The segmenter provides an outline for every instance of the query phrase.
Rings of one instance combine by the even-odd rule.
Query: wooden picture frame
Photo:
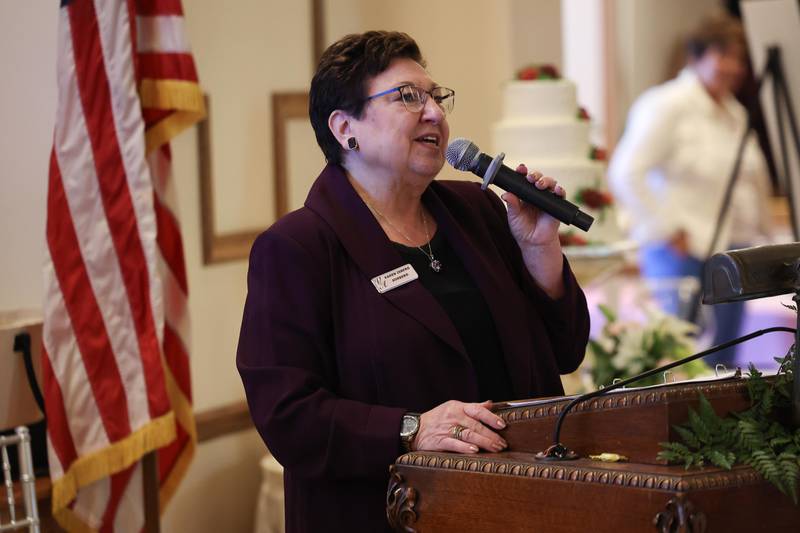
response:
[[[198,169],[200,185],[202,246],[204,264],[211,264],[247,258],[255,238],[262,232],[264,228],[245,230],[220,234],[216,232],[215,204],[214,200],[210,126],[211,108],[209,96],[205,94],[206,118],[197,124]]]
[[[220,234],[216,231],[211,146],[210,122],[211,110],[210,98],[206,94],[205,98],[207,118],[197,124],[197,130],[201,209],[201,225],[203,256],[204,264],[211,264],[247,258],[255,238],[266,228],[250,229]],[[273,168],[274,172],[274,198],[275,220],[286,214],[293,208],[290,204],[289,145],[287,132],[290,121],[295,120],[308,121],[308,92],[272,93]]]
[[[300,119],[308,121],[309,117],[308,109],[309,101],[309,93],[301,92],[272,93],[272,112],[274,171],[275,185],[274,194],[276,219],[291,211],[290,200],[289,162],[288,154],[289,150],[287,130],[289,121]]]
[[[255,239],[265,228],[251,229],[220,234],[216,233],[212,165],[210,125],[211,109],[208,95],[205,95],[207,118],[197,125],[197,141],[201,210],[201,224],[203,261],[205,265],[235,260],[246,259]],[[308,119],[308,92],[288,92],[272,94],[272,105],[274,189],[275,219],[289,212],[290,199],[287,125],[292,119]],[[312,61],[312,71],[315,69],[324,48],[324,0],[310,0],[311,7]]]

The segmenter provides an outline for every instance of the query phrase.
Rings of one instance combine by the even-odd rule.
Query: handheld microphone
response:
[[[500,153],[497,157],[492,158],[481,151],[474,143],[464,138],[457,138],[450,142],[446,150],[445,158],[456,170],[470,171],[483,179],[482,189],[486,189],[489,184],[494,184],[506,191],[511,192],[521,199],[539,208],[555,218],[568,225],[573,225],[584,231],[588,231],[594,221],[593,217],[581,211],[579,207],[550,191],[538,189],[528,182],[525,176],[502,164],[505,153]]]

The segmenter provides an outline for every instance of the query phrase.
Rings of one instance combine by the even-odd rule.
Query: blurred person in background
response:
[[[702,271],[717,225],[717,221],[740,141],[747,125],[747,110],[733,97],[747,73],[746,41],[741,23],[728,15],[716,13],[704,18],[687,39],[687,64],[677,77],[642,93],[631,108],[624,133],[609,163],[609,181],[632,237],[640,243],[639,263],[642,276],[655,286],[654,295],[665,310],[676,314],[687,311],[694,305],[677,291],[678,280],[689,277],[701,281]],[[768,197],[771,189],[765,159],[753,135],[746,144],[737,179],[715,251],[739,248],[763,242],[769,235]],[[737,337],[743,320],[744,302],[713,305],[714,326],[713,345]],[[704,360],[711,365],[722,363],[730,366],[737,360],[733,347],[710,356]]]

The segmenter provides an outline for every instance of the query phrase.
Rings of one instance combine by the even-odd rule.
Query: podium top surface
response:
[[[622,462],[610,463],[581,458],[573,461],[560,461],[546,462],[535,460],[534,454],[518,452],[482,453],[473,455],[438,452],[410,452],[399,457],[396,462],[397,467],[415,467],[439,471],[456,471],[548,480],[621,486],[636,488],[684,492],[712,488],[739,487],[763,483],[763,477],[747,465],[738,465],[729,470],[712,466],[687,470],[681,465],[660,465]]]

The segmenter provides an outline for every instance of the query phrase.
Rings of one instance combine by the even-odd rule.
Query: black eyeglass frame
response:
[[[400,93],[404,105],[409,112],[420,112],[424,107],[427,102],[427,97],[432,97],[437,105],[442,109],[445,114],[449,114],[454,109],[455,90],[446,87],[436,86],[429,90],[426,90],[414,84],[409,83],[394,87],[370,96],[366,97],[364,101],[370,101],[376,98],[390,94],[396,91]],[[413,110],[409,108],[409,103],[406,99],[406,95],[402,90],[407,88],[413,88],[425,95],[421,100],[419,105],[419,109]],[[437,90],[444,90],[448,93],[443,96],[437,96],[432,93]],[[449,107],[443,104],[447,99],[451,99]]]

